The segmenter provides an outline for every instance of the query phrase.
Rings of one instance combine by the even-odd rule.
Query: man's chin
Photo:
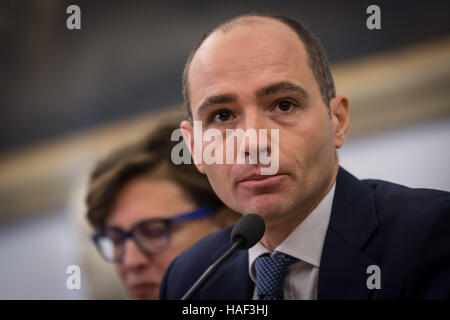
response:
[[[279,195],[273,194],[265,194],[267,195],[254,196],[248,199],[242,200],[240,206],[242,210],[239,212],[243,212],[246,214],[252,213],[260,215],[263,219],[268,218],[272,215],[276,215],[282,211],[282,207],[281,200]]]

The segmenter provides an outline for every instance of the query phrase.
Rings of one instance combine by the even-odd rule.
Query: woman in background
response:
[[[101,256],[107,261],[115,264],[116,269],[131,299],[158,299],[161,281],[166,269],[174,258],[202,238],[235,222],[241,216],[223,205],[212,190],[206,177],[198,172],[193,164],[174,165],[171,160],[171,150],[178,142],[173,142],[170,138],[173,131],[179,127],[176,123],[161,126],[154,131],[143,141],[118,150],[99,163],[91,175],[87,197],[87,218],[96,231],[93,240]]]

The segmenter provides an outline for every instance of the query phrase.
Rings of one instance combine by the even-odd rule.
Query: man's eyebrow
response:
[[[200,117],[205,113],[206,113],[208,108],[212,106],[217,104],[236,103],[238,100],[238,96],[235,94],[228,93],[230,94],[221,94],[208,97],[206,99],[198,108],[197,111],[198,116]]]
[[[307,97],[307,93],[305,89],[288,81],[283,81],[281,82],[277,82],[270,85],[257,90],[255,94],[259,98],[280,92],[293,91],[301,95],[302,99]]]

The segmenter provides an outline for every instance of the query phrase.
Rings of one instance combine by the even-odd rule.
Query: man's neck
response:
[[[319,195],[303,206],[301,206],[305,209],[300,212],[297,210],[293,215],[286,214],[284,219],[280,219],[276,221],[266,222],[266,230],[264,236],[260,241],[269,251],[273,252],[291,233],[295,228],[303,222],[306,218],[326,196],[331,190],[336,180],[338,170],[339,166],[337,164],[337,168],[333,172],[332,178],[329,184]]]

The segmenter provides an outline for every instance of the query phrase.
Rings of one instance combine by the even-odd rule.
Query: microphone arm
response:
[[[207,268],[205,272],[201,276],[194,284],[184,295],[180,300],[186,300],[190,298],[197,290],[201,288],[215,270],[239,248],[245,241],[245,240],[241,238],[237,238],[232,245],[217,261]]]

